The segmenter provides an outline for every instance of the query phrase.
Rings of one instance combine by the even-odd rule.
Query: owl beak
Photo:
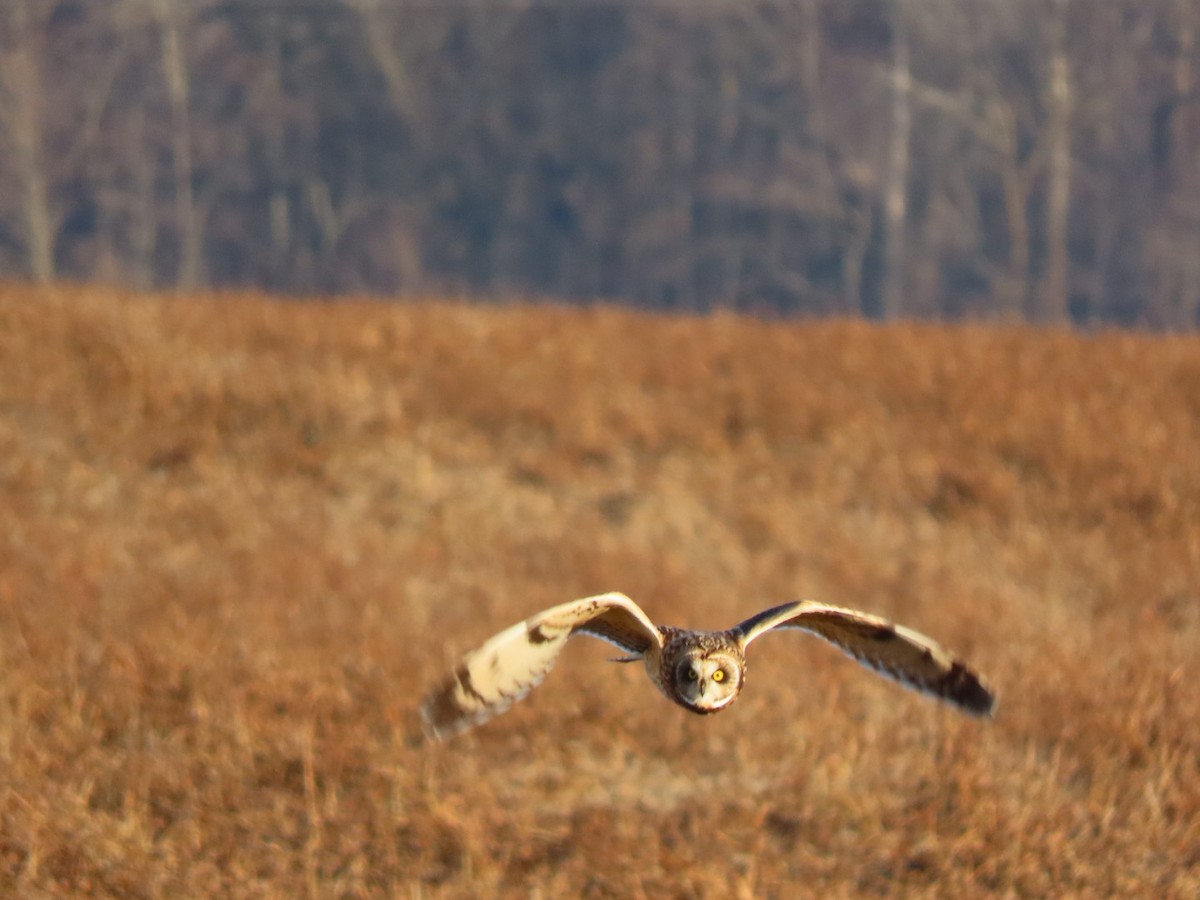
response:
[[[707,679],[701,678],[698,682],[698,692],[699,696],[703,697],[705,693],[707,685]]]

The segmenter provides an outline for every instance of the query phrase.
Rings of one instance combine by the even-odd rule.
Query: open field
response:
[[[160,896],[978,896],[1200,896],[1200,338],[1045,333],[1026,329],[672,319],[610,309],[478,308],[457,305],[291,304],[250,297],[137,298],[98,288],[31,289],[0,285],[0,894]],[[1002,704],[994,722],[969,720],[872,676],[813,639],[779,634],[754,645],[749,685],[736,705],[716,717],[692,717],[652,692],[639,667],[607,665],[608,646],[579,640],[541,687],[506,715],[448,745],[423,742],[415,705],[458,655],[501,627],[547,605],[602,590],[625,590],[661,622],[721,628],[769,604],[807,596],[887,614],[957,649],[990,677]]]

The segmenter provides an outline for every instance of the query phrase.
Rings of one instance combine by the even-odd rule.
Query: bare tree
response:
[[[1048,14],[1049,58],[1046,92],[1046,138],[1048,158],[1047,174],[1046,249],[1047,265],[1038,304],[1030,311],[1032,320],[1064,325],[1069,319],[1069,269],[1070,259],[1068,227],[1072,170],[1071,139],[1071,122],[1074,102],[1067,43],[1067,17],[1069,0],[1052,0],[1052,7]]]
[[[1195,251],[1200,244],[1200,160],[1195,152],[1200,132],[1200,89],[1196,74],[1197,32],[1200,27],[1200,11],[1192,0],[1170,0],[1164,12],[1175,40],[1168,46],[1165,63],[1167,88],[1151,118],[1151,161],[1154,172],[1154,194],[1159,215],[1145,227],[1145,267],[1148,275],[1147,318],[1159,327],[1194,328],[1200,324],[1200,255]]]
[[[910,149],[912,126],[912,79],[910,55],[909,26],[906,0],[893,0],[891,21],[892,27],[892,55],[890,85],[891,124],[884,189],[884,264],[882,302],[882,315],[892,320],[902,315],[905,309]]]
[[[44,43],[44,29],[48,11],[44,5],[37,12],[30,0],[11,0],[3,14],[4,45],[0,52],[0,135],[12,156],[14,172],[21,186],[22,231],[28,271],[39,282],[51,281],[55,275],[55,241],[61,219],[51,200],[50,158],[47,152],[42,52]]]
[[[177,0],[149,0],[160,38],[160,62],[168,99],[171,119],[171,151],[175,212],[174,216],[179,249],[179,263],[176,280],[179,290],[189,290],[199,286],[203,277],[204,242],[203,227],[194,192],[193,181],[194,176],[190,73],[186,54],[185,13]]]
[[[1167,324],[1180,328],[1200,328],[1200,255],[1194,251],[1200,244],[1200,161],[1194,152],[1196,135],[1200,134],[1200,101],[1196,73],[1197,32],[1200,28],[1200,13],[1195,4],[1186,0],[1176,0],[1173,12],[1178,28],[1178,45],[1172,68],[1174,95],[1180,99],[1181,109],[1173,124],[1174,133],[1172,143],[1181,159],[1179,168],[1183,170],[1179,209],[1175,219],[1178,248],[1175,262],[1178,269],[1177,284],[1169,303],[1170,313]]]
[[[62,23],[55,22],[57,5],[36,0],[14,0],[0,9],[0,178],[7,172],[14,183],[2,192],[13,199],[25,270],[35,281],[48,282],[60,273],[64,229],[74,201],[66,186],[86,183],[90,155],[99,141],[102,119],[111,102],[121,55],[104,40],[92,37],[95,28],[103,31],[103,12],[92,7]]]

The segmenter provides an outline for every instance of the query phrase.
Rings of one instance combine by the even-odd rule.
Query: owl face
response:
[[[698,713],[709,713],[717,711],[734,700],[740,691],[743,678],[743,665],[735,655],[719,651],[705,653],[700,652],[684,654],[674,669],[675,698],[688,709]]]

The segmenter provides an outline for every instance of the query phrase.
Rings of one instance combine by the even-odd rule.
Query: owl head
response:
[[[675,666],[674,673],[675,699],[686,708],[694,712],[703,714],[715,712],[732,702],[740,692],[744,678],[744,663],[738,654],[723,649],[707,650],[697,650],[682,654]]]

